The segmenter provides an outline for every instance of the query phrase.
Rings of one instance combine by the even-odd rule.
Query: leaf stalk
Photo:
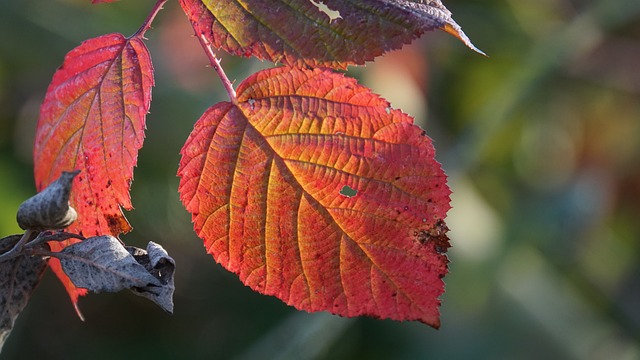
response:
[[[231,82],[221,66],[220,58],[219,60],[213,50],[211,43],[207,39],[204,34],[200,33],[197,37],[206,54],[210,61],[211,66],[215,70],[223,85],[228,95],[231,102],[237,105],[238,101],[235,90]],[[194,26],[194,30],[197,32]]]
[[[161,9],[162,11],[164,4],[169,0],[158,0],[147,17],[142,25],[130,38],[136,37],[140,37],[144,39],[144,35],[146,31],[150,29],[153,21],[159,12]]]
[[[23,247],[38,233],[36,230],[27,230],[16,244],[8,251],[0,255],[0,262],[11,259],[17,256],[21,255]]]

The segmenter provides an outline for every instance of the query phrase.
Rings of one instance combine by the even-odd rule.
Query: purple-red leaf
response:
[[[180,0],[183,9],[192,23],[197,34],[202,34],[216,47],[237,55],[252,56],[292,66],[325,66],[344,69],[348,64],[362,64],[388,51],[400,48],[429,30],[441,29],[457,37],[472,49],[481,53],[470,41],[439,0],[326,0],[322,1],[300,0],[243,0]]]
[[[207,251],[227,269],[237,274],[244,283],[259,292],[276,296],[296,308],[308,311],[327,311],[344,316],[366,315],[399,320],[418,320],[435,327],[439,326],[439,297],[443,292],[448,260],[445,254],[449,246],[444,219],[450,206],[446,176],[437,162],[431,141],[407,114],[390,108],[388,103],[351,79],[327,70],[310,70],[283,67],[260,72],[245,80],[238,88],[238,103],[221,103],[209,109],[197,122],[183,149],[179,171],[181,199],[192,216],[195,229],[204,240]]]
[[[123,215],[121,208],[132,209],[129,192],[138,152],[143,143],[146,115],[149,109],[153,82],[153,69],[147,48],[139,37],[126,38],[120,34],[110,34],[87,40],[67,54],[62,65],[54,75],[43,102],[36,132],[34,155],[36,189],[41,190],[57,178],[64,171],[81,170],[74,183],[70,204],[78,212],[78,219],[68,230],[88,236],[110,234],[115,235],[130,231],[131,227]],[[67,288],[75,305],[77,299],[77,290],[61,270],[59,261],[52,259],[50,264]],[[70,242],[51,242],[52,251],[59,251]]]

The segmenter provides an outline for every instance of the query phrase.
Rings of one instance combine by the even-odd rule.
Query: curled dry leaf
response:
[[[163,285],[161,287],[155,286],[135,287],[130,290],[140,296],[146,297],[157,304],[169,313],[173,313],[173,295],[175,288],[174,282],[175,262],[161,246],[153,242],[149,242],[146,250],[135,247],[126,247],[129,252],[135,259],[139,263]]]
[[[77,218],[77,214],[75,210],[69,206],[69,199],[73,180],[79,171],[72,172],[62,172],[59,178],[50,184],[43,190],[37,194],[23,202],[20,206],[17,213],[17,221],[19,226],[23,229],[39,230],[64,229],[73,223]]]
[[[132,247],[125,248],[119,240],[108,235],[89,238],[69,246],[56,255],[62,265],[62,269],[71,280],[75,286],[95,292],[117,292],[124,289],[128,289],[138,295],[146,297],[158,304],[166,311],[172,313],[174,285],[173,275],[175,267],[175,262],[162,247],[157,244],[150,242],[146,250]]]
[[[63,270],[77,287],[84,288],[94,292],[116,292],[126,288],[151,286],[161,286],[160,282],[141,266],[122,245],[119,240],[108,235],[89,238],[67,247],[55,255],[60,259]]]
[[[39,256],[22,255],[0,262],[0,350],[10,333],[17,317],[27,304],[31,295],[40,281],[47,265],[45,260]],[[22,235],[13,235],[0,239],[0,253],[4,253],[13,248],[15,244],[19,241]],[[47,246],[45,243],[39,246]]]

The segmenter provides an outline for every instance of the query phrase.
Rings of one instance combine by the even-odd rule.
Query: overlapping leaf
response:
[[[252,56],[289,65],[324,66],[343,68],[350,64],[362,64],[390,50],[397,49],[429,30],[442,29],[462,40],[466,45],[479,52],[472,44],[440,0],[331,0],[317,1],[305,0],[180,0],[183,9],[191,21],[197,34],[203,34],[216,47],[237,55]]]
[[[416,320],[439,327],[439,297],[444,290],[442,278],[447,272],[446,251],[449,245],[443,220],[449,207],[449,191],[444,173],[435,159],[431,141],[409,116],[389,107],[388,103],[351,79],[327,70],[307,70],[283,67],[257,73],[242,83],[238,90],[238,103],[221,103],[209,109],[197,122],[183,149],[179,171],[181,199],[192,216],[196,231],[204,240],[207,251],[227,269],[238,274],[244,283],[261,293],[274,295],[297,308],[309,311],[326,311],[345,316],[367,315],[400,320]]]
[[[9,335],[18,316],[28,303],[32,293],[39,283],[46,268],[46,262],[41,256],[20,255],[11,259],[0,262],[0,350]],[[23,235],[13,235],[0,239],[0,254],[4,254],[15,246]]]
[[[67,247],[61,251],[57,255],[65,272],[74,283],[81,287],[96,292],[116,292],[127,288],[136,294],[152,300],[168,312],[173,313],[173,302],[175,262],[162,247],[150,241],[146,250],[134,247],[125,248],[119,240],[111,236],[92,237]]]
[[[69,229],[74,232],[82,233],[86,236],[108,234],[118,235],[131,229],[120,208],[131,209],[129,190],[138,153],[144,138],[145,120],[150,104],[153,71],[148,51],[139,37],[126,38],[119,34],[109,34],[86,41],[66,55],[63,65],[55,72],[42,106],[36,134],[34,154],[36,187],[41,190],[58,177],[62,171],[81,170],[75,181],[70,203],[78,212],[78,219]],[[50,262],[53,269],[62,280],[75,303],[78,292],[61,270],[58,261],[54,259]],[[51,243],[52,251],[59,251],[67,243]]]

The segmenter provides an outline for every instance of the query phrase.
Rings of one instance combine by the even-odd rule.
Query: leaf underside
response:
[[[103,236],[92,237],[67,247],[59,253],[63,269],[77,286],[88,289],[94,292],[117,292],[123,289],[135,287],[144,287],[150,285],[161,286],[157,279],[148,272],[143,265],[139,264],[121,243],[115,237]]]
[[[74,183],[70,204],[78,212],[78,219],[68,230],[87,236],[109,234],[116,236],[132,229],[122,213],[122,209],[132,209],[129,192],[138,151],[143,144],[146,115],[149,109],[153,79],[153,70],[148,50],[139,37],[126,38],[120,34],[109,34],[88,40],[67,54],[62,65],[54,75],[43,102],[36,132],[34,155],[36,187],[40,191],[53,181],[64,171],[81,170]],[[78,296],[86,293],[73,285],[62,271],[58,259],[52,259],[49,264],[65,286],[75,305]],[[52,251],[58,251],[76,240],[65,242],[55,242],[51,244]]]
[[[310,311],[327,311],[344,316],[366,315],[399,320],[416,320],[439,327],[439,297],[444,290],[442,278],[447,272],[446,251],[449,245],[443,220],[449,208],[450,191],[446,184],[446,176],[435,159],[431,141],[409,116],[391,108],[387,102],[353,80],[328,70],[310,70],[282,67],[259,72],[246,80],[238,87],[238,104],[220,103],[209,109],[198,121],[183,148],[179,171],[181,200],[192,214],[195,230],[204,240],[206,249],[224,267],[237,274],[244,283],[259,292],[277,297],[299,309]]]
[[[39,283],[46,268],[46,261],[39,256],[20,255],[14,258],[0,262],[0,350],[10,333],[17,317],[27,304],[33,291]],[[0,254],[3,254],[13,247],[23,235],[14,235],[0,239]]]
[[[439,0],[422,1],[418,0],[328,0],[320,1],[296,0],[180,0],[183,9],[192,23],[197,35],[204,35],[214,46],[236,55],[251,56],[291,66],[346,68],[348,64],[363,64],[388,51],[400,48],[430,30],[441,29],[457,37],[472,49],[481,53],[470,41]],[[319,7],[320,2],[333,13],[329,15]]]
[[[147,246],[146,250],[134,247],[126,247],[127,251],[134,257],[137,262],[144,266],[147,271],[159,280],[160,286],[149,286],[132,288],[131,291],[140,296],[146,297],[157,304],[169,313],[173,313],[174,304],[173,301],[173,294],[175,290],[174,271],[175,273],[175,262],[161,246],[153,242],[149,242]]]
[[[119,240],[111,236],[107,235],[88,238],[80,242],[66,247],[56,255],[60,259],[63,269],[67,275],[76,286],[95,292],[116,292],[126,289],[155,302],[170,314],[173,310],[174,277],[175,262],[162,247],[157,244],[150,242],[146,250],[134,247],[124,247]]]

